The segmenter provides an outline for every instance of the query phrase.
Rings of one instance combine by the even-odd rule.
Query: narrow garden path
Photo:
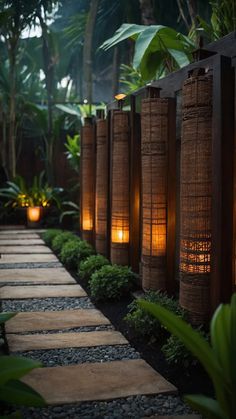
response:
[[[178,390],[147,364],[120,333],[116,331],[108,319],[99,311],[94,306],[83,289],[63,267],[57,258],[41,239],[38,231],[16,230],[0,230],[0,298],[3,311],[18,311],[17,315],[6,323],[5,330],[10,353],[21,355],[42,361],[46,367],[31,371],[23,380],[43,395],[49,406],[43,409],[35,408],[22,409],[24,418],[75,418],[79,417],[118,418],[126,417],[135,418],[149,417],[155,414],[179,414],[189,411],[176,395]]]

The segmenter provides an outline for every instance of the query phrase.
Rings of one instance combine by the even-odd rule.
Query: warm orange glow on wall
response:
[[[27,217],[28,221],[33,222],[38,222],[40,220],[41,216],[41,207],[27,207]]]

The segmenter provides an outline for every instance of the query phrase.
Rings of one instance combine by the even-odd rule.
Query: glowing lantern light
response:
[[[40,221],[41,217],[41,207],[27,207],[27,220],[31,223],[36,223]]]

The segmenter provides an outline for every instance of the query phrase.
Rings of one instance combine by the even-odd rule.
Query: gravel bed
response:
[[[114,326],[112,325],[101,325],[99,326],[83,326],[75,328],[67,328],[59,330],[48,330],[42,331],[22,332],[17,332],[18,335],[26,335],[45,334],[65,333],[88,332],[95,331],[100,331],[115,330]]]
[[[110,401],[94,402],[84,402],[80,404],[73,404],[57,406],[45,408],[26,408],[22,409],[23,417],[25,419],[57,419],[61,418],[66,419],[74,419],[81,418],[88,419],[92,418],[111,419],[133,418],[137,419],[151,416],[155,414],[162,415],[174,415],[191,414],[192,412],[190,408],[184,404],[182,400],[177,396],[167,396],[160,395],[156,396],[131,396],[126,398],[122,398]]]
[[[96,307],[92,303],[88,297],[60,297],[58,298],[50,297],[48,298],[41,298],[43,299],[37,298],[29,299],[9,300],[11,299],[2,300],[2,311],[21,311],[19,312],[28,311],[46,311],[44,310],[53,311],[57,311],[75,309],[91,309]]]
[[[62,267],[63,265],[59,262],[43,262],[39,263],[29,262],[27,263],[4,263],[0,264],[0,269],[19,269],[23,268],[25,269],[52,268]]]
[[[106,362],[118,360],[136,359],[140,359],[140,354],[133,348],[128,344],[120,345],[102,346],[86,348],[68,348],[44,350],[38,350],[15,352],[15,355],[23,356],[29,358],[42,362],[45,366],[50,367],[54,366],[76,364],[100,362]]]

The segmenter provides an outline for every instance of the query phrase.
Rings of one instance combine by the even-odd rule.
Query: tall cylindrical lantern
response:
[[[209,314],[209,294],[210,272],[211,236],[212,179],[212,83],[212,76],[204,74],[200,69],[194,71],[185,82],[182,89],[183,101],[182,107],[183,111],[182,122],[181,156],[180,179],[180,305],[188,311],[191,321],[196,324],[206,321]]]
[[[113,110],[112,125],[112,151],[111,174],[111,250],[110,254],[111,262],[122,265],[129,265],[129,219],[130,215],[129,200],[129,144],[130,138],[129,113],[121,110]]]
[[[168,99],[160,98],[159,92],[156,88],[151,94],[157,97],[150,97],[142,101],[141,120],[141,148],[142,170],[142,251],[141,255],[142,269],[142,285],[144,289],[157,290],[166,290],[166,275],[167,277],[166,260],[167,224],[167,176],[168,154]]]
[[[94,231],[95,199],[95,131],[93,122],[92,118],[85,118],[84,126],[82,127],[81,134],[81,234],[83,239],[88,241],[89,243],[93,244],[94,240]]]
[[[96,127],[96,179],[95,218],[95,245],[97,253],[107,256],[108,237],[107,224],[108,198],[108,131],[108,125],[107,120],[99,118],[97,121]]]

